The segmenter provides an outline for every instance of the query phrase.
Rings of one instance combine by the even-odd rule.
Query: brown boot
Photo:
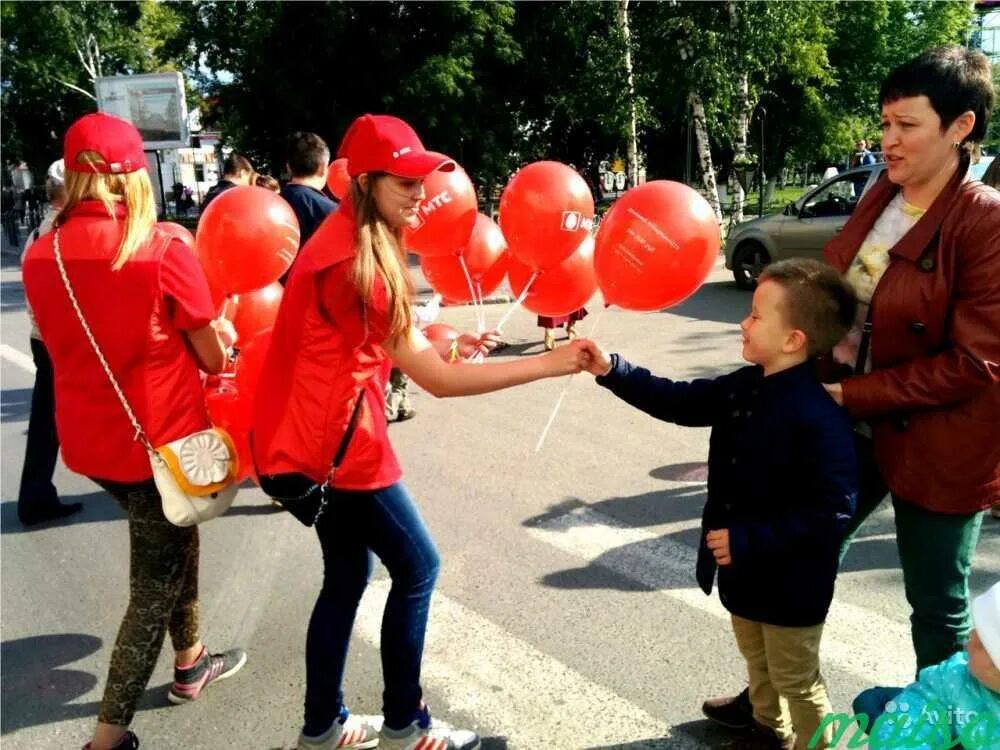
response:
[[[552,351],[555,347],[555,337],[553,329],[546,327],[544,337],[544,348],[548,351]]]
[[[702,710],[705,716],[714,722],[732,729],[749,729],[754,726],[753,709],[749,697],[749,689],[744,689],[739,695],[734,696],[710,699],[703,703]]]

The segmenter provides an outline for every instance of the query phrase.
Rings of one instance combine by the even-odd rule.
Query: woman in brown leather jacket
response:
[[[892,498],[906,595],[912,609],[912,635],[918,670],[942,661],[963,648],[970,631],[968,580],[985,510],[1000,501],[1000,245],[1000,193],[968,177],[970,154],[985,134],[995,98],[989,61],[982,54],[959,47],[931,49],[890,73],[880,91],[886,175],[864,196],[841,233],[824,248],[825,258],[853,284],[859,301],[859,316],[854,329],[834,353],[842,367],[829,392],[855,418],[861,477],[857,511],[844,551],[855,531],[890,492]],[[737,697],[711,699],[702,706],[706,717],[734,728],[752,727],[751,705],[746,690]]]
[[[834,354],[853,374],[828,388],[858,422],[861,484],[855,530],[889,492],[892,496],[906,595],[912,609],[911,624],[918,669],[943,661],[963,647],[969,634],[968,578],[984,512],[1000,499],[1000,240],[1000,193],[968,177],[969,154],[986,132],[995,97],[989,63],[983,54],[956,47],[933,49],[892,71],[881,88],[883,142],[888,172],[859,205],[841,234],[825,246],[825,258],[851,281],[862,305],[855,331]]]

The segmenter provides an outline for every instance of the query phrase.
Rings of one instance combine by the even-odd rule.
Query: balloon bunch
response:
[[[254,398],[284,290],[278,280],[290,267],[298,251],[300,233],[297,219],[291,208],[278,194],[260,187],[242,185],[223,192],[205,210],[191,244],[208,278],[210,291],[219,313],[231,321],[237,333],[239,353],[230,371],[205,380],[205,403],[213,423],[227,430],[237,446],[242,479],[254,476],[249,440]]]

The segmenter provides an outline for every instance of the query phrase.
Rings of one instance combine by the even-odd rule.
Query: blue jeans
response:
[[[384,681],[383,712],[388,728],[403,729],[415,719],[421,702],[420,671],[431,596],[440,566],[438,553],[415,504],[401,482],[377,491],[336,491],[316,526],[324,560],[324,581],[309,623],[306,646],[305,734],[319,736],[331,726],[343,707],[342,683],[350,637],[357,608],[372,571],[372,553],[378,556],[389,572],[392,582],[381,627],[381,656]]]

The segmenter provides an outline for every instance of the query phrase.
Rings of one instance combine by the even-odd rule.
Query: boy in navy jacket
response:
[[[840,546],[855,503],[858,478],[852,430],[846,413],[831,399],[817,377],[814,360],[832,349],[848,330],[856,314],[854,294],[835,270],[815,260],[794,259],[770,265],[761,276],[749,316],[741,323],[744,359],[754,364],[713,380],[674,381],[656,376],[614,354],[608,356],[592,341],[579,342],[589,350],[596,381],[650,416],[687,426],[711,426],[707,500],[704,510],[696,574],[700,587],[709,595],[717,572],[719,596],[731,615],[736,640],[749,668],[751,702],[757,728],[779,748],[805,748],[831,708],[819,667],[819,646],[822,629],[833,595]]]

